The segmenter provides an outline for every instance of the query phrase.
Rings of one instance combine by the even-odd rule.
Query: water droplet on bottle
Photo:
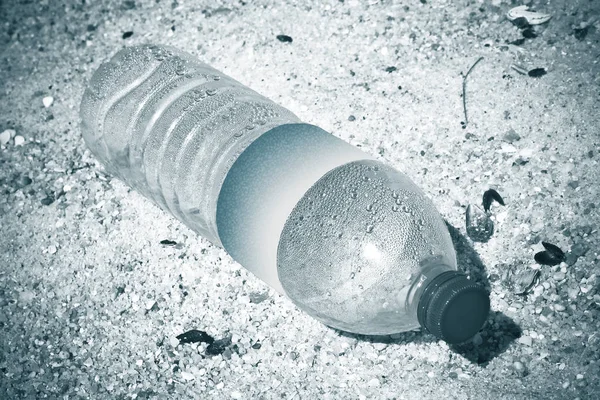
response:
[[[362,290],[364,289],[363,285],[358,285],[358,287],[361,291]]]
[[[242,132],[244,131],[240,131],[234,134],[235,139],[236,138],[242,137],[244,133]]]
[[[392,197],[395,199],[397,199],[399,195],[398,194],[396,191],[392,191]]]
[[[397,212],[399,208],[397,205],[393,205],[392,207],[392,211]]]
[[[301,217],[300,215],[298,219],[301,221],[305,220],[304,219],[304,217],[302,214]]]
[[[388,308],[389,304],[389,302],[385,302],[382,304],[382,308]]]
[[[355,278],[355,274],[353,271],[350,275],[350,279],[354,279]]]
[[[372,211],[373,209],[373,204],[369,204],[366,206],[366,210],[368,211]]]
[[[370,225],[367,225],[366,230],[367,233],[371,233],[373,231],[374,227],[372,224],[368,224]]]
[[[331,296],[331,292],[329,291],[327,291],[326,294],[327,297],[330,297]]]
[[[402,203],[401,199],[397,198],[395,201],[396,204],[398,205],[402,204]]]
[[[337,234],[337,238],[340,239],[342,238],[343,234],[344,233],[340,232]]]
[[[214,75],[213,78],[213,80],[218,81],[222,78],[218,75]]]
[[[248,125],[244,128],[249,131],[255,129],[255,126],[251,124]]]
[[[418,224],[422,226],[426,223],[425,222],[424,219],[420,218],[419,220],[418,218]]]
[[[403,205],[402,207],[402,211],[405,213],[409,213],[410,211],[408,207],[409,206]]]
[[[267,124],[266,123],[266,121],[262,119],[260,119],[256,121],[257,124],[262,126],[263,125]]]
[[[214,96],[217,92],[217,90],[215,89],[209,89],[205,91],[208,96]]]
[[[370,179],[369,177],[365,175],[365,176],[362,177],[362,180],[366,182],[370,180]]]

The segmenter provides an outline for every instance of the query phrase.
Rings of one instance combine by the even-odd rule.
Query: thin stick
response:
[[[463,106],[465,118],[465,122],[463,126],[464,129],[467,126],[468,122],[467,110],[466,103],[466,81],[468,76],[474,68],[484,57],[480,57],[470,68],[466,74],[463,79]]]

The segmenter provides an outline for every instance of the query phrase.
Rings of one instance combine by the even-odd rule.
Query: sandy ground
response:
[[[0,2],[0,134],[0,262],[0,398],[123,399],[439,399],[594,399],[600,394],[600,266],[598,222],[600,95],[600,2],[593,1],[530,2],[536,9],[553,15],[549,22],[525,33],[506,19],[506,11],[520,3],[503,0],[457,1],[272,1],[57,1],[5,0]],[[308,123],[316,124],[405,172],[432,197],[439,210],[453,227],[461,265],[490,286],[493,312],[481,333],[469,343],[451,348],[430,335],[414,332],[383,337],[365,337],[340,333],[318,323],[248,273],[222,250],[210,244],[117,180],[105,175],[80,138],[78,109],[85,83],[99,63],[125,45],[150,42],[180,47],[286,107]],[[491,205],[496,231],[487,243],[475,243],[466,237],[465,212],[467,204],[480,204],[483,191],[494,187],[503,197],[507,206]],[[567,261],[555,266],[537,265],[533,255],[543,249],[540,241],[552,242],[567,252]],[[532,268],[540,269],[540,279],[530,296],[517,296],[511,281],[513,275]],[[194,328],[206,332],[215,343],[179,344],[175,336]],[[462,75],[480,57],[484,57],[467,78],[468,126],[463,130]],[[544,67],[548,74],[536,78],[516,72],[511,63],[528,70]],[[292,43],[276,39],[280,34],[291,36]]]

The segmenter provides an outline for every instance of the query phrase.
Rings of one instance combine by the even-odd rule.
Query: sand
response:
[[[518,3],[504,0],[395,2],[389,1],[180,1],[1,1],[0,7],[0,399],[126,399],[593,399],[600,393],[600,275],[598,195],[600,148],[600,3],[591,1],[527,2],[553,19],[528,31],[511,24],[504,15]],[[219,248],[200,237],[115,178],[107,176],[81,139],[78,110],[85,84],[99,64],[124,46],[139,43],[167,44],[185,50],[294,112],[304,121],[319,126],[408,174],[431,198],[453,229],[460,265],[491,289],[492,312],[483,330],[468,343],[452,347],[421,331],[374,338],[345,334],[320,324],[254,277]],[[483,192],[495,188],[507,204],[490,206],[495,229],[489,242],[475,242],[466,236],[465,215],[467,204],[481,205]],[[543,250],[542,241],[554,243],[568,254],[565,262],[552,266],[537,264],[533,255]],[[529,296],[515,295],[514,276],[531,269],[541,271]],[[180,344],[176,336],[196,328],[212,338],[204,342]],[[468,124],[463,128],[462,76],[482,56],[466,81]],[[520,73],[543,67],[546,75],[535,77]]]

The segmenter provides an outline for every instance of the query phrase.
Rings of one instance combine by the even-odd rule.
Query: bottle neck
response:
[[[423,262],[422,267],[420,272],[413,280],[407,296],[406,307],[406,312],[414,321],[418,321],[417,315],[419,303],[421,296],[428,285],[434,278],[445,272],[452,271],[456,271],[456,268],[446,264],[443,261],[440,257],[434,257]]]

